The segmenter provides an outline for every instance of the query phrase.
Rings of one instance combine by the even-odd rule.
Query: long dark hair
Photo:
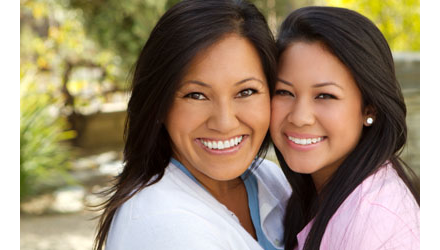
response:
[[[103,194],[112,196],[101,205],[104,210],[100,218],[94,248],[101,250],[107,238],[111,223],[117,209],[126,201],[143,188],[159,181],[162,177],[172,155],[170,138],[163,124],[172,103],[179,82],[185,73],[188,66],[197,53],[211,45],[227,34],[235,33],[249,40],[258,51],[269,88],[272,94],[276,77],[276,49],[275,40],[267,25],[265,18],[253,4],[239,0],[186,0],[178,3],[168,10],[160,19],[152,31],[148,40],[143,48],[137,61],[132,82],[132,91],[128,105],[125,129],[124,168],[122,172],[116,179],[115,185]],[[265,156],[270,140],[267,134],[256,157]]]
[[[408,187],[419,204],[419,190],[417,176],[405,164],[399,157],[401,151],[407,140],[406,108],[401,90],[395,75],[393,58],[386,40],[379,30],[370,20],[356,12],[347,9],[331,7],[306,7],[293,11],[282,24],[277,41],[279,56],[291,44],[298,41],[309,42],[322,42],[328,50],[336,56],[349,70],[362,94],[363,102],[363,107],[371,107],[375,112],[375,120],[373,125],[369,127],[364,127],[360,140],[355,148],[340,166],[318,194],[316,190],[310,175],[293,172],[285,162],[279,150],[275,149],[278,160],[293,190],[286,211],[284,240],[286,249],[292,249],[298,244],[296,236],[313,218],[314,222],[305,243],[304,249],[319,249],[327,225],[330,219],[342,203],[355,188],[376,171],[388,160]]]

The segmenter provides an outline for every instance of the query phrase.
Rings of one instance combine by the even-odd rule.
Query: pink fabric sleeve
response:
[[[367,179],[350,194],[330,220],[327,226],[321,242],[321,250],[349,250],[353,249],[360,250],[387,249],[420,249],[420,209],[412,194],[394,170],[389,165]],[[312,220],[297,236],[299,244],[297,249],[303,249],[303,246],[313,222]]]
[[[321,249],[357,249],[361,250],[382,249],[420,249],[420,209],[410,192],[402,181],[398,177],[391,174],[391,179],[388,172],[384,183],[377,188],[377,182],[372,186],[368,182],[359,189],[357,194],[353,194],[343,205],[331,220],[328,226],[321,245]]]

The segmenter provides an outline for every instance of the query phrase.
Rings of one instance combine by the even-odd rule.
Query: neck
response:
[[[214,179],[192,167],[188,165],[187,169],[208,192],[220,203],[227,207],[227,209],[235,214],[239,220],[244,229],[247,231],[256,239],[256,232],[253,225],[248,204],[248,200],[246,188],[243,180],[239,177],[229,180],[218,180]]]
[[[244,183],[239,176],[229,180],[228,179],[224,180],[220,180],[214,179],[204,173],[193,167],[187,162],[179,157],[175,155],[172,157],[175,158],[205,189],[215,197],[223,196],[228,195],[236,191],[237,188],[244,185]]]
[[[318,194],[319,194],[322,189],[331,177],[336,171],[339,166],[339,165],[335,166],[329,166],[322,168],[319,170],[311,174],[312,178],[313,181]]]
[[[212,179],[208,177],[201,174],[196,173],[195,175],[192,173],[197,180],[202,184],[205,189],[218,199],[218,197],[226,197],[230,194],[234,192],[245,184],[243,182],[240,177],[234,178],[236,179],[221,181]]]

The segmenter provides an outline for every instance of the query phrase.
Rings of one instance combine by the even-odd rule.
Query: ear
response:
[[[365,107],[363,113],[363,122],[364,126],[368,127],[373,125],[375,120],[376,120],[376,110],[370,105],[369,105]]]

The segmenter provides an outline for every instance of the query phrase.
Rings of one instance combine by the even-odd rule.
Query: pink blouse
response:
[[[379,171],[362,182],[347,198],[338,209],[329,222],[322,239],[320,249],[325,250],[332,250],[353,249],[360,250],[383,249],[420,249],[420,209],[416,201],[407,187],[398,175],[391,165],[384,165]],[[298,245],[297,249],[303,249],[304,244],[313,222],[313,220],[297,235]]]

